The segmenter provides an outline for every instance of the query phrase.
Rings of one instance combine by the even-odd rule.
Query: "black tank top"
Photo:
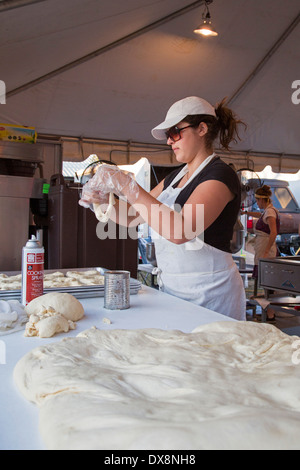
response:
[[[233,234],[233,228],[238,217],[241,203],[241,188],[239,179],[235,171],[218,157],[215,157],[186,187],[182,189],[175,202],[182,208],[198,185],[209,180],[215,180],[220,181],[226,185],[235,196],[233,200],[229,202],[219,216],[204,232],[204,242],[216,248],[231,253],[230,244]],[[176,176],[182,170],[182,165],[166,177],[164,183],[164,190],[170,185]],[[176,188],[179,183],[179,181],[172,186]]]

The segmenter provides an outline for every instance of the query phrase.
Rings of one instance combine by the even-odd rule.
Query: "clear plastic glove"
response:
[[[118,196],[125,196],[131,203],[135,201],[138,197],[139,193],[139,187],[134,178],[134,174],[120,170],[117,166],[102,164],[98,169],[96,173],[93,177],[88,183],[90,183],[90,189],[104,193],[112,193]]]
[[[93,204],[108,204],[109,202],[109,193],[107,193],[100,191],[95,190],[91,179],[83,186],[81,198],[79,201],[79,205],[80,205],[86,208],[93,208]]]

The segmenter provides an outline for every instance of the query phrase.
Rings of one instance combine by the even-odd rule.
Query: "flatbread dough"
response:
[[[51,273],[45,273],[44,276],[44,280],[54,280],[52,279],[56,280],[58,278],[64,277],[64,274],[62,272],[58,271]]]
[[[85,285],[89,286],[96,285],[104,285],[104,276],[100,274],[97,270],[88,270],[83,272],[77,271],[69,271],[66,273],[66,277],[65,279],[70,281],[77,282],[79,286],[80,285]]]
[[[115,204],[115,198],[113,193],[110,193],[109,196],[109,203],[106,212],[103,212],[101,208],[101,205],[99,204],[94,203],[93,205],[93,209],[95,213],[96,218],[101,222],[103,223],[107,223],[110,218],[114,204]]]
[[[51,289],[68,287],[104,285],[104,276],[100,274],[98,270],[88,270],[84,271],[68,271],[65,276],[62,272],[58,271],[53,273],[44,273],[44,281],[43,285],[44,289]],[[9,276],[1,272],[0,277],[0,291],[4,291],[21,290],[22,286],[22,275],[20,274],[12,276]]]
[[[300,361],[293,361],[295,342],[299,345],[299,338],[286,335],[272,325],[249,322],[221,322],[202,326],[190,334],[152,329],[136,330],[99,330],[93,328],[74,337],[34,349],[19,361],[14,370],[15,383],[24,396],[40,407],[40,432],[48,449],[105,449],[109,450],[156,449],[299,449],[300,413]]]
[[[45,289],[52,288],[60,288],[67,287],[80,286],[81,284],[78,280],[74,279],[70,279],[63,277],[58,277],[57,279],[53,279],[47,280],[44,281],[44,287]]]
[[[88,270],[86,271],[67,271],[66,276],[68,278],[80,279],[82,277],[86,277],[90,278],[99,275],[99,272],[96,270]]]
[[[1,274],[0,277],[0,290],[17,290],[21,289],[22,285],[22,276],[21,274],[10,276],[4,275],[6,274]]]

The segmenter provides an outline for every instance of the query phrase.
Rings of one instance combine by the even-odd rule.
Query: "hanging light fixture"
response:
[[[202,15],[202,20],[203,20],[202,24],[197,27],[194,31],[194,33],[199,34],[206,36],[218,36],[218,34],[214,29],[212,26],[211,19],[210,10],[209,12],[208,4],[212,3],[213,0],[205,0],[205,9]]]

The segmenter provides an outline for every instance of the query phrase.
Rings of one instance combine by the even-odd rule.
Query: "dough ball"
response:
[[[50,274],[46,273],[44,276],[44,280],[50,280],[59,278],[63,278],[64,276],[64,274],[58,271],[59,272],[49,273]]]
[[[78,321],[83,318],[84,314],[84,309],[82,305],[75,297],[70,294],[66,293],[55,292],[46,294],[41,296],[31,301],[25,308],[25,310],[28,316],[40,313],[42,310],[47,309],[51,307],[57,312],[64,316],[65,318],[74,322]]]

